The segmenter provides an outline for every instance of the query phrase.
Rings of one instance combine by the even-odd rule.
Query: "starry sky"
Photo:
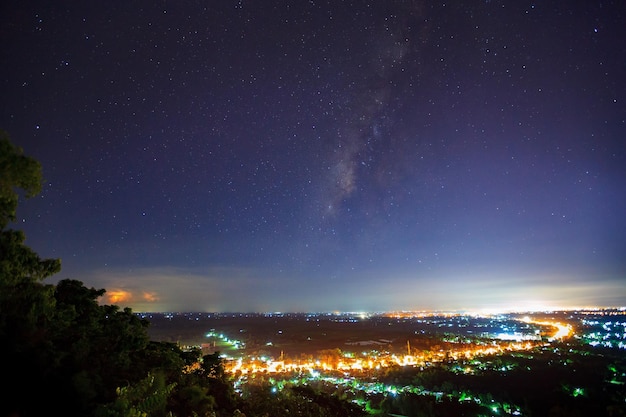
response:
[[[0,5],[0,129],[43,166],[44,188],[39,196],[21,201],[14,227],[25,231],[28,244],[42,256],[62,259],[62,271],[46,282],[70,278],[107,291],[103,301],[139,311],[308,311],[471,310],[626,305],[626,6],[620,1],[335,1],[167,1],[56,2],[8,0]]]

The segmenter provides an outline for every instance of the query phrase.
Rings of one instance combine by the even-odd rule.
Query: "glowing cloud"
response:
[[[147,301],[148,302],[157,302],[161,299],[160,298],[156,292],[144,292],[142,295],[143,300]]]
[[[131,302],[133,298],[132,294],[130,292],[122,290],[106,290],[108,291],[104,294],[104,298],[108,304],[119,304]]]

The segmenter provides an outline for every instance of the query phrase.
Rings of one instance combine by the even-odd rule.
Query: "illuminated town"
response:
[[[546,343],[537,329],[535,334],[528,335],[516,334],[497,334],[496,338],[487,342],[461,343],[446,350],[440,349],[436,351],[419,351],[412,349],[409,341],[407,341],[406,352],[402,354],[377,349],[354,351],[350,350],[344,351],[339,350],[322,352],[322,356],[302,360],[286,360],[282,354],[279,358],[264,356],[252,356],[235,358],[231,356],[224,356],[227,360],[227,371],[232,373],[245,375],[251,373],[276,373],[309,372],[313,375],[328,371],[356,372],[367,370],[379,370],[393,365],[425,367],[433,363],[452,360],[470,360],[477,357],[531,349]],[[555,328],[552,335],[547,337],[548,341],[559,340],[572,336],[572,325],[555,322],[541,321],[532,321],[529,317],[525,317],[522,322]],[[209,339],[217,339],[226,344],[230,344],[236,349],[245,346],[244,342],[228,339],[225,335],[212,333],[206,334]],[[351,346],[369,347],[373,345],[384,346],[387,341],[375,341],[369,340],[352,343]]]
[[[466,407],[480,407],[484,415],[531,415],[533,411],[512,395],[505,399],[471,386],[473,380],[505,377],[508,382],[526,378],[535,382],[524,385],[526,390],[541,389],[533,373],[540,372],[550,381],[551,375],[581,369],[571,382],[560,382],[558,394],[579,402],[595,400],[589,395],[593,389],[590,378],[584,379],[586,364],[595,353],[604,359],[615,356],[602,370],[607,392],[622,395],[626,378],[626,313],[623,309],[587,310],[497,314],[435,313],[422,312],[378,313],[175,313],[149,317],[156,325],[152,336],[164,338],[166,328],[176,328],[177,332],[170,332],[170,340],[187,347],[200,347],[205,354],[220,354],[226,372],[232,377],[237,391],[243,395],[254,386],[269,386],[274,393],[291,386],[312,386],[321,391],[336,392],[376,414],[381,408],[390,407],[389,414],[401,415],[402,401],[432,401],[437,405],[452,401]]]

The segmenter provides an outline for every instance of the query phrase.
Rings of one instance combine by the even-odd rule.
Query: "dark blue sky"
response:
[[[25,230],[28,244],[45,257],[62,258],[63,271],[52,279],[73,278],[108,292],[105,300],[140,311],[299,311],[533,308],[626,304],[626,8],[622,2],[581,2],[479,1],[443,3],[412,1],[328,1],[224,1],[4,2],[0,8],[1,69],[0,128],[8,132],[13,142],[42,163],[46,182],[41,196],[21,202],[15,227]]]

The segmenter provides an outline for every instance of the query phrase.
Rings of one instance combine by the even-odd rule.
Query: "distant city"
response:
[[[565,403],[586,398],[591,404],[608,400],[597,397],[594,377],[580,378],[587,373],[585,362],[601,361],[603,395],[623,393],[626,380],[626,308],[588,309],[487,314],[432,312],[240,313],[161,312],[136,314],[150,322],[149,333],[154,340],[174,342],[187,349],[198,348],[205,354],[219,354],[224,360],[225,371],[231,375],[238,390],[245,390],[249,384],[270,383],[276,391],[290,385],[314,385],[319,389],[343,389],[347,398],[366,408],[388,407],[382,402],[386,397],[398,415],[406,398],[430,399],[437,405],[445,399],[484,408],[485,415],[535,415],[540,405],[529,405],[527,397],[538,394],[522,393],[532,388],[532,383],[519,392],[520,397],[500,393],[501,387],[474,387],[477,382],[508,376],[508,381],[543,378],[555,372],[554,383]]]

